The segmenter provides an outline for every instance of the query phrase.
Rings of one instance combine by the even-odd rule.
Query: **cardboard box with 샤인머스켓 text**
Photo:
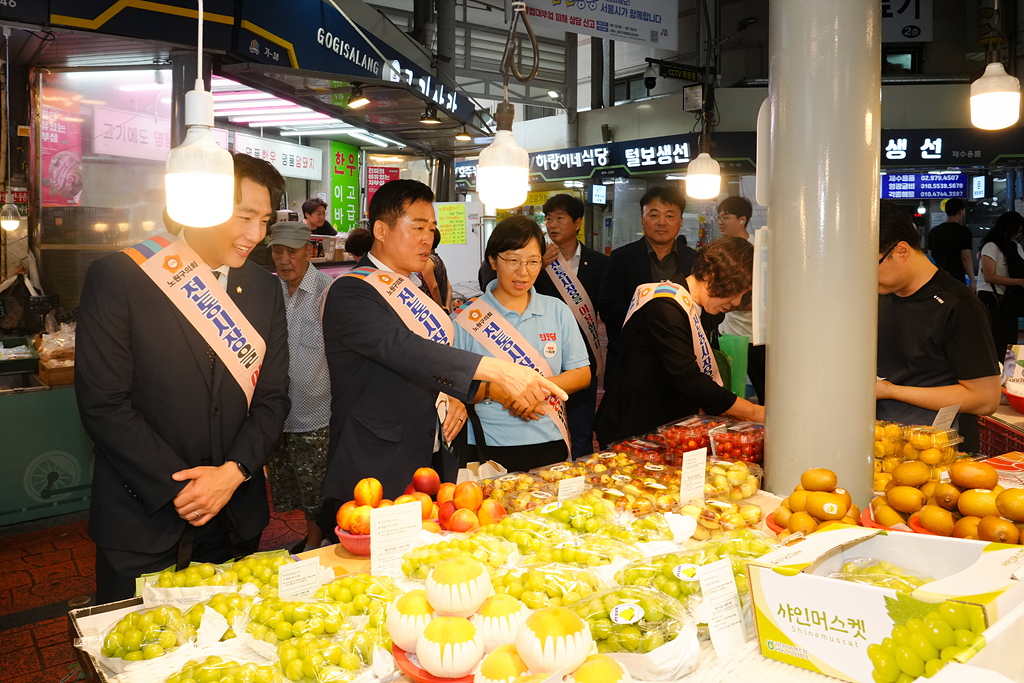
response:
[[[1024,599],[1024,585],[1018,579],[1024,575],[1024,547],[836,525],[792,546],[782,548],[748,563],[748,573],[762,655],[773,659],[857,683],[872,683],[877,680],[897,680],[893,677],[873,679],[874,665],[868,647],[892,637],[894,626],[905,626],[910,618],[926,622],[932,613],[941,614],[943,601],[952,601],[947,607],[977,635]],[[855,558],[873,558],[891,563],[906,572],[933,578],[910,594],[879,586],[827,577]],[[984,642],[980,640],[961,653],[960,660],[965,660]],[[914,661],[904,651],[899,658],[906,666]]]

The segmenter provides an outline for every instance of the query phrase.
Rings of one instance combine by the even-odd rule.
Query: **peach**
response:
[[[446,482],[441,484],[437,492],[436,497],[437,503],[440,507],[444,502],[452,500],[456,486],[454,483]]]
[[[432,520],[424,520],[422,523],[423,530],[428,531],[435,533],[440,533],[442,530],[438,523]]]
[[[389,499],[382,499],[380,503],[379,503],[377,507],[380,508],[386,507],[394,505],[394,501],[393,501]]]
[[[439,507],[436,503],[432,503],[432,508],[429,519],[435,520],[438,519]]]
[[[466,509],[475,512],[480,506],[483,500],[483,495],[480,486],[475,482],[468,481],[460,484],[456,487],[453,497],[453,501],[458,509]]]
[[[352,511],[357,507],[356,501],[348,501],[341,506],[337,512],[336,519],[338,526],[345,531],[349,531],[350,527]]]
[[[394,504],[399,505],[414,502],[420,503],[420,501],[411,494],[404,494],[395,499]]]
[[[432,519],[431,515],[434,505],[433,501],[427,493],[417,492],[413,492],[412,496],[421,502],[422,509],[422,519]]]
[[[443,503],[439,508],[438,517],[438,521],[441,526],[446,529],[450,529],[450,520],[457,509],[453,501],[450,500]]]
[[[416,470],[413,476],[413,485],[416,491],[424,493],[430,496],[434,496],[437,492],[440,486],[440,479],[438,473],[430,467],[421,467]]]
[[[456,532],[470,532],[476,530],[479,526],[479,521],[476,515],[472,510],[466,509],[457,509],[449,521],[449,529]]]
[[[371,512],[374,508],[368,505],[357,506],[352,512],[350,523],[350,533],[357,535],[365,535],[370,533],[370,526]]]
[[[358,506],[367,506],[374,508],[378,506],[383,498],[383,491],[381,483],[376,478],[364,478],[358,482],[354,489],[354,499]]]
[[[501,502],[490,498],[483,501],[477,513],[480,525],[487,525],[497,523],[506,515],[506,511]]]
[[[416,491],[416,490],[413,483],[411,483],[407,485],[407,486],[403,493],[405,494],[403,495],[410,495]]]

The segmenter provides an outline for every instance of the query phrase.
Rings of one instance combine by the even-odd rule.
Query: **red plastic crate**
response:
[[[1024,451],[1024,433],[1023,433],[989,417],[979,416],[980,455],[991,457],[1014,451]]]

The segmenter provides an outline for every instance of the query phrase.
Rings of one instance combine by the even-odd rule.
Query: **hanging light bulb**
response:
[[[467,130],[465,125],[463,125],[462,130],[455,135],[455,139],[462,142],[467,142],[472,141],[472,137]]]
[[[203,0],[199,0],[198,72],[194,90],[185,94],[185,121],[187,128],[185,139],[168,154],[165,169],[165,181],[167,208],[170,218],[176,222],[188,227],[211,227],[225,222],[232,216],[234,204],[234,168],[231,154],[217,145],[211,129],[214,125],[214,102],[212,94],[205,91],[202,72]]]
[[[360,108],[370,103],[370,99],[365,95],[361,84],[354,84],[348,103],[348,108]]]
[[[512,124],[514,117],[514,106],[506,100],[498,105],[495,117],[497,129],[493,142],[480,153],[477,174],[477,190],[483,203],[489,208],[504,209],[518,207],[525,202],[528,190],[529,154],[515,142],[512,131]]]
[[[922,215],[922,216],[926,213],[927,209],[922,200],[917,208],[917,214]]]
[[[1016,123],[1019,118],[1021,102],[1020,84],[1017,78],[1007,74],[1001,62],[995,61],[988,64],[982,77],[972,83],[970,100],[972,124],[976,127],[987,130],[1003,129]]]
[[[19,227],[21,219],[20,213],[17,207],[13,202],[13,196],[11,192],[7,192],[5,202],[0,210],[0,227],[7,231],[14,231]]]
[[[719,163],[706,152],[702,152],[689,163],[685,180],[686,186],[686,194],[695,199],[714,199],[720,194],[721,180]]]

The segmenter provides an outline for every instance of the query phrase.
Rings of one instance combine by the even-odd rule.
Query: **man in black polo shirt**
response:
[[[959,282],[969,282],[971,290],[975,291],[976,281],[972,257],[973,238],[970,229],[963,224],[966,202],[958,198],[952,198],[945,201],[946,222],[932,229],[927,235],[927,247],[937,266],[947,272]]]
[[[959,413],[989,415],[998,408],[1000,392],[1000,372],[994,353],[987,310],[965,285],[931,263],[920,247],[920,237],[908,214],[895,204],[882,200],[880,208],[879,253],[879,294],[877,356],[876,418],[908,424],[932,424],[938,409],[960,403]]]

